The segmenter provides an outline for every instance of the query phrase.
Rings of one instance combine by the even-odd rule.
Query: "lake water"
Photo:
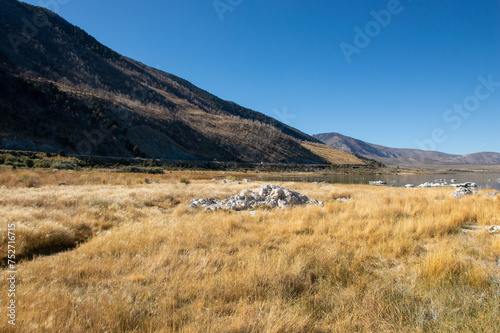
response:
[[[271,181],[320,182],[324,181],[328,183],[355,184],[367,184],[371,181],[377,181],[381,180],[387,182],[388,187],[392,185],[398,187],[402,187],[407,184],[414,184],[416,188],[417,185],[428,182],[434,183],[437,179],[442,179],[452,185],[451,179],[455,179],[457,183],[472,182],[476,183],[481,190],[491,189],[500,191],[500,173],[457,173],[455,174],[409,175],[318,175],[298,176],[288,175],[284,176],[268,175],[260,175],[252,178],[256,180],[265,181]]]

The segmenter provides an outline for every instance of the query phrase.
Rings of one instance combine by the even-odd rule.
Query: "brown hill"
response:
[[[500,153],[486,152],[464,155],[453,155],[440,152],[412,149],[390,148],[366,142],[336,133],[325,133],[314,135],[315,138],[333,147],[353,154],[357,154],[370,159],[374,159],[382,162],[387,165],[410,166],[440,166],[465,164],[478,165],[496,165],[500,164]]]

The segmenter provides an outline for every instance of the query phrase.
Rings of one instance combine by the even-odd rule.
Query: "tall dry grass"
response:
[[[126,183],[130,175],[120,180],[106,178],[106,184],[79,184],[81,176],[105,177],[99,173],[66,173],[77,185],[28,187],[20,185],[0,188],[0,216],[3,236],[6,222],[16,222],[18,250],[33,253],[35,247],[64,243],[67,251],[46,257],[39,251],[32,260],[27,259],[18,265],[18,329],[24,332],[308,332],[405,332],[444,331],[497,332],[500,325],[500,245],[499,236],[483,231],[463,233],[463,226],[499,224],[500,198],[472,197],[454,200],[449,189],[402,189],[361,186],[296,183],[276,183],[325,202],[324,207],[305,206],[282,210],[258,210],[255,216],[242,212],[208,212],[188,208],[189,199],[204,197],[223,198],[262,184],[225,184],[203,180],[201,175],[173,174],[152,183]],[[4,272],[0,280],[0,290],[8,290]],[[14,332],[3,319],[0,330]],[[0,292],[0,304],[6,304],[7,292]],[[190,180],[190,184],[179,183],[180,176]],[[340,197],[350,198],[348,202],[336,201]],[[42,180],[47,176],[35,174]]]

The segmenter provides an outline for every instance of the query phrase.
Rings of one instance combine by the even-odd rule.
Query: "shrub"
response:
[[[37,168],[50,168],[51,166],[51,162],[49,160],[35,159],[34,162],[34,167]]]
[[[156,167],[158,168],[149,167],[145,167],[127,166],[129,167],[124,167],[118,170],[118,172],[133,173],[138,173],[157,174],[163,174],[164,172],[162,168]]]
[[[54,169],[65,170],[73,170],[77,168],[77,166],[74,162],[68,161],[60,161],[53,163],[51,167]]]
[[[27,158],[24,162],[25,164],[28,168],[32,168],[34,166],[34,162],[33,160],[28,158],[28,160]]]
[[[184,178],[180,178],[179,180],[181,184],[182,183],[188,185],[190,184],[190,181],[188,179]]]
[[[20,168],[25,166],[25,164],[21,162],[15,161],[16,162],[7,161],[4,165],[11,166],[13,170],[14,169]]]
[[[18,162],[18,159],[15,157],[10,155],[5,158],[5,164],[8,165],[16,165],[14,164]]]
[[[25,184],[25,186],[29,188],[38,187],[40,186],[40,180],[38,176],[36,174],[32,173],[21,173],[18,178],[19,180],[20,181]]]

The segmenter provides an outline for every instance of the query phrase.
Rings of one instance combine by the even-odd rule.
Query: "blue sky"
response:
[[[496,0],[412,0],[389,1],[321,0],[312,1],[284,0],[269,1],[247,0],[144,0],[30,0],[26,3],[48,7],[72,23],[81,27],[105,45],[124,55],[183,78],[220,97],[276,118],[309,134],[337,132],[373,143],[400,148],[421,148],[461,154],[483,151],[500,151],[500,1]]]

